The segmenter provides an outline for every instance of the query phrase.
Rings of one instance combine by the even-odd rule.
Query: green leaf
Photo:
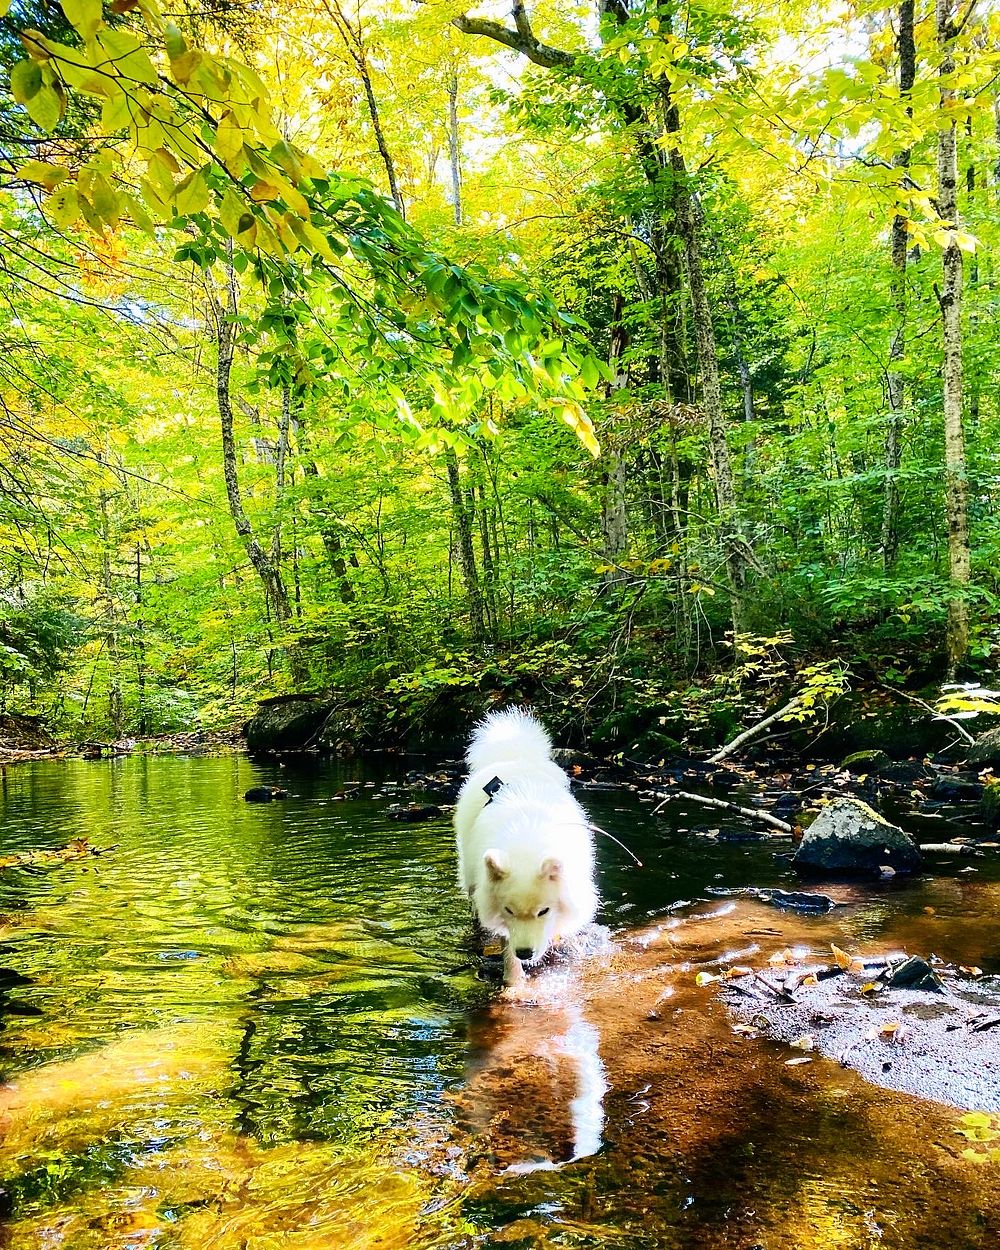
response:
[[[50,133],[54,130],[62,116],[64,104],[61,94],[52,86],[43,84],[35,95],[25,102],[25,106],[32,120],[41,128]]]
[[[15,100],[20,104],[24,105],[37,94],[42,85],[42,75],[40,66],[36,61],[29,60],[19,62],[13,66],[10,75],[11,90]]]

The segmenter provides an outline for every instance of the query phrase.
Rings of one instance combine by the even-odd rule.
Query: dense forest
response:
[[[358,735],[384,740],[438,708],[477,712],[491,695],[535,699],[582,735],[720,739],[747,701],[804,688],[808,703],[857,680],[904,686],[988,674],[1000,644],[997,574],[1000,347],[996,340],[1000,181],[1000,15],[974,0],[873,4],[632,0],[468,6],[457,0],[207,0],[0,0],[0,440],[0,712],[36,715],[64,735],[119,737],[235,723],[267,696],[321,690],[341,700]]]

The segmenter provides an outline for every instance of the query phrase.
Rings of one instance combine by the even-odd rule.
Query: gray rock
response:
[[[897,872],[914,872],[920,870],[921,858],[919,849],[909,836],[886,820],[869,805],[854,799],[840,799],[825,808],[807,830],[792,860],[793,866],[802,871],[838,875],[855,875],[878,876],[882,867],[888,865]]]
[[[315,736],[330,714],[330,705],[320,697],[304,695],[288,695],[264,701],[246,726],[245,733],[249,750],[262,752],[302,750],[312,745]]]
[[[967,755],[967,761],[970,765],[985,766],[1000,766],[1000,727],[989,730],[982,734],[970,748]]]

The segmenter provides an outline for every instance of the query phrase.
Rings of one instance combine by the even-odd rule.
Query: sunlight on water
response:
[[[788,884],[769,847],[709,844],[671,831],[623,794],[584,796],[596,819],[642,853],[642,872],[609,840],[599,842],[606,922],[620,934],[616,947],[540,973],[519,1000],[481,979],[446,818],[412,826],[387,819],[394,778],[357,766],[259,767],[240,756],[39,763],[0,771],[1,852],[62,845],[82,835],[111,853],[53,868],[11,868],[0,874],[0,1246],[74,1250],[113,1247],[455,1247],[493,1244],[592,1246],[885,1246],[986,1247],[995,1233],[997,1174],[969,1167],[954,1146],[952,1113],[868,1087],[831,1064],[790,1071],[765,1044],[738,1039],[693,974],[757,948],[868,941],[929,950],[997,970],[1000,894],[987,873],[879,892],[826,917],[792,918],[747,900],[707,901],[707,887]],[[241,799],[249,785],[281,781],[293,792],[287,802],[252,806]],[[692,900],[644,931],[641,921],[682,900]],[[698,813],[678,812],[674,819],[697,828]]]

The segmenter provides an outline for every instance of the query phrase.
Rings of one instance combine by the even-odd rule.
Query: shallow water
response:
[[[1000,864],[981,859],[944,866],[942,876],[870,890],[841,888],[847,906],[822,917],[792,917],[741,896],[710,898],[710,889],[793,884],[773,845],[706,843],[696,831],[720,826],[701,809],[654,816],[631,796],[607,791],[582,796],[594,819],[644,859],[641,870],[612,842],[598,838],[605,922],[617,937],[613,950],[539,973],[527,1002],[510,1001],[479,977],[446,820],[405,826],[386,819],[398,770],[391,764],[260,766],[241,756],[26,763],[0,773],[0,854],[86,837],[112,854],[59,867],[0,872],[0,1210],[9,1247],[96,1247],[561,1246],[986,1247],[1000,1233],[1000,1167],[965,1162],[953,1111],[870,1087],[826,1060],[790,1069],[776,1047],[738,1037],[694,974],[735,951],[837,943],[852,949],[910,949],[1000,973]],[[243,791],[258,783],[286,784],[293,796],[268,806],[243,803]]]

